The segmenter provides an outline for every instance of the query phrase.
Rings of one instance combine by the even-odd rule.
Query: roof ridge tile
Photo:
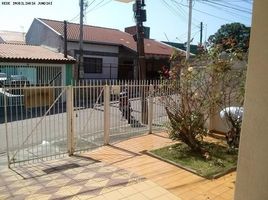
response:
[[[103,45],[122,46],[137,52],[137,46],[132,35],[123,31],[116,29],[104,27],[88,25],[84,25],[83,33],[84,32],[83,37],[85,42]],[[161,55],[169,57],[173,53],[173,48],[162,43],[162,42],[151,39],[145,39],[145,43],[150,43],[150,45],[145,45],[145,53],[151,55]],[[52,30],[56,31],[59,35],[63,36],[63,21],[49,19],[37,18],[39,21]],[[79,24],[70,22],[69,21],[68,26],[67,37],[69,41],[79,41],[79,37],[80,33]]]
[[[124,31],[118,30],[120,29],[105,27],[92,25],[86,24],[82,25],[84,26],[98,28],[107,29],[114,30],[122,32]],[[40,18],[36,18],[44,22],[45,24],[44,20],[55,22],[59,22],[63,24],[64,22],[65,21],[57,20],[48,19]],[[69,24],[79,25],[79,23],[69,22],[67,20],[68,25]],[[124,33],[126,33],[125,31]]]

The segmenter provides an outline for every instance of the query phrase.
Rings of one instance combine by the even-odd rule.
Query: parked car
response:
[[[26,77],[22,75],[11,75],[10,80],[10,86],[17,87],[21,86],[28,85],[30,84]]]
[[[0,87],[1,87],[5,84],[7,80],[7,76],[6,73],[0,73]]]

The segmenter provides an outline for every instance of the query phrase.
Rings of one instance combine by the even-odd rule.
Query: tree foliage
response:
[[[168,87],[173,87],[175,95],[163,94],[162,102],[163,102],[170,121],[169,126],[169,135],[171,139],[181,141],[189,146],[193,151],[201,153],[204,157],[209,158],[209,152],[203,148],[202,143],[204,137],[209,133],[206,124],[207,120],[215,114],[213,110],[221,110],[226,107],[235,106],[242,106],[244,97],[245,68],[246,62],[235,52],[228,53],[227,55],[223,55],[222,52],[218,49],[209,54],[204,54],[194,62],[186,62],[183,55],[177,52],[175,52],[171,58],[173,66],[170,72],[169,81],[172,85]],[[241,122],[233,118],[230,113],[226,112],[228,124],[232,130],[236,131],[235,135],[240,134],[240,130]],[[205,61],[206,65],[203,65]]]
[[[250,31],[250,27],[245,26],[244,24],[238,23],[233,23],[229,24],[226,24],[221,26],[221,27],[215,34],[210,36],[208,40],[209,44],[209,46],[213,48],[218,47],[216,48],[221,48],[222,51],[236,51],[247,52],[249,47]]]
[[[215,104],[211,88],[213,87],[212,74],[208,68],[197,68],[186,62],[183,55],[178,52],[175,52],[172,57],[173,66],[170,72],[170,79],[168,80],[171,85],[169,88],[174,88],[175,95],[170,95],[164,94],[161,102],[163,102],[170,121],[169,126],[169,135],[171,139],[181,141],[186,144],[195,152],[201,153],[203,156],[208,157],[209,153],[202,147],[202,141],[204,136],[207,135],[208,131],[205,124],[209,116],[209,109]]]
[[[215,59],[212,64],[215,68],[220,69],[215,75],[215,82],[216,88],[219,93],[219,101],[217,101],[216,110],[220,110],[223,114],[223,120],[225,120],[229,130],[226,134],[226,141],[230,148],[238,148],[239,146],[240,135],[241,129],[243,109],[245,89],[247,57],[246,58],[246,54],[241,54],[237,57],[238,53],[229,53],[228,56],[224,56],[224,59]],[[245,55],[242,58],[241,55]]]

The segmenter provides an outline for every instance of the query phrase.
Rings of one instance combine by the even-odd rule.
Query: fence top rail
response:
[[[74,88],[79,88],[98,87],[102,87],[106,85],[111,86],[131,87],[145,87],[151,85],[168,85],[172,83],[168,81],[163,82],[160,80],[148,80],[144,81],[140,80],[128,80],[124,81],[116,80],[110,80],[106,81],[98,80],[86,80],[88,81],[84,81],[74,82],[69,85],[70,86]],[[13,85],[15,86],[7,85],[2,85],[2,87],[1,87],[3,91],[10,90],[19,90],[21,89],[26,90],[35,89],[62,88],[68,87],[68,86],[58,85],[26,85],[23,84],[19,85]]]
[[[25,90],[40,89],[53,89],[57,88],[55,89],[60,89],[68,87],[69,86],[23,86],[19,87],[5,87],[1,88],[3,92],[7,91],[8,90]]]

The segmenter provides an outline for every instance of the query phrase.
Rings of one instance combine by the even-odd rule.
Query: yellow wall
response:
[[[243,120],[239,154],[238,168],[235,195],[235,200],[268,200],[268,10],[268,0],[254,0],[253,22],[252,25],[250,46],[249,63],[246,86],[245,107],[245,111]]]

